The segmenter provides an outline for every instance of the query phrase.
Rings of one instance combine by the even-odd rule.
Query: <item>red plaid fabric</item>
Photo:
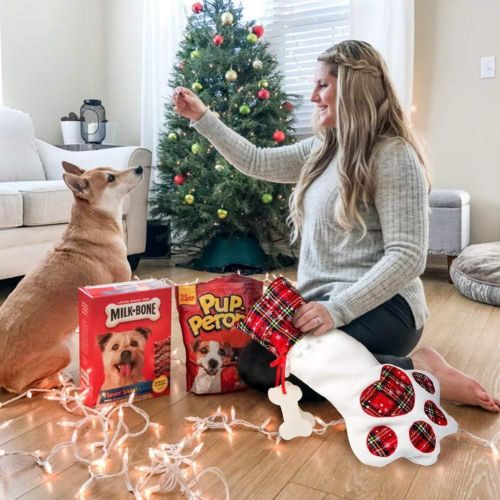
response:
[[[398,444],[397,435],[390,427],[384,426],[378,426],[371,429],[367,436],[367,441],[366,441],[368,449],[372,454],[381,457],[386,457],[392,455],[395,451]]]
[[[360,397],[360,403],[364,411],[368,414],[375,417],[380,417],[397,416],[407,414],[413,409],[415,402],[415,393],[411,382],[407,374],[403,370],[391,365],[383,365],[381,372],[380,379],[371,385],[364,389]]]
[[[446,426],[448,422],[444,414],[440,408],[433,402],[429,400],[427,400],[424,405],[424,411],[428,418],[434,423],[441,426]]]
[[[435,388],[433,383],[431,379],[425,375],[419,372],[413,372],[412,375],[415,381],[423,388],[428,392],[431,394],[435,394]]]
[[[410,440],[414,447],[420,451],[424,453],[429,453],[435,450],[436,444],[436,437],[432,429],[431,425],[423,421],[414,422],[409,431]]]
[[[293,326],[293,320],[295,313],[305,302],[298,292],[286,278],[281,277],[274,280],[266,290],[263,296],[252,307],[244,319],[235,326],[256,340],[278,358],[286,355],[289,349],[305,334]]]

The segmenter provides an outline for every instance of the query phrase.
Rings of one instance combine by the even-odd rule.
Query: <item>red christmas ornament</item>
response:
[[[257,94],[258,98],[262,100],[266,100],[270,98],[270,93],[267,89],[263,88],[259,90]]]
[[[290,112],[293,111],[294,107],[293,104],[287,101],[285,101],[282,106],[285,109]]]
[[[182,174],[178,174],[176,175],[175,175],[173,180],[176,185],[180,186],[184,184],[186,180],[186,177]]]
[[[284,132],[280,130],[276,130],[272,136],[274,140],[278,143],[282,143],[285,139],[286,136]]]
[[[199,2],[197,2],[192,5],[192,11],[197,14],[203,11],[203,4]]]
[[[252,32],[260,38],[264,33],[264,29],[263,26],[259,25],[255,25],[252,29]]]
[[[213,40],[213,43],[218,46],[222,45],[222,44],[224,41],[224,37],[221,35],[217,34],[217,36],[216,34]]]

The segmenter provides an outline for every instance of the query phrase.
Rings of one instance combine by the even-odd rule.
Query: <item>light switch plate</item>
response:
[[[496,68],[496,60],[495,56],[489,56],[485,57],[481,57],[481,79],[488,78],[495,78]]]

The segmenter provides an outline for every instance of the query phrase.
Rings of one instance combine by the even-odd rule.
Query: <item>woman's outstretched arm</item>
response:
[[[297,183],[301,170],[308,156],[314,147],[320,144],[319,140],[313,137],[299,142],[293,145],[274,148],[259,148],[227,126],[211,112],[193,92],[180,86],[174,93],[174,110],[187,118],[191,119],[191,126],[211,142],[223,157],[231,164],[246,175],[269,181],[281,183]]]

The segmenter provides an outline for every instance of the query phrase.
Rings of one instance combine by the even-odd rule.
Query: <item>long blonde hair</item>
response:
[[[329,74],[337,78],[336,127],[319,127],[317,110],[313,116],[313,130],[323,140],[322,145],[310,154],[290,199],[290,211],[289,222],[292,226],[291,242],[297,241],[303,222],[303,204],[306,190],[324,171],[335,155],[339,153],[338,164],[339,194],[333,216],[336,223],[347,232],[352,232],[355,228],[361,229],[361,239],[367,234],[367,228],[359,209],[360,202],[366,209],[373,196],[373,184],[372,167],[377,148],[386,138],[401,138],[414,149],[424,170],[429,186],[430,182],[428,165],[419,141],[403,111],[396,94],[386,65],[381,55],[368,43],[355,40],[346,40],[335,45],[320,55],[317,59],[329,66]]]

